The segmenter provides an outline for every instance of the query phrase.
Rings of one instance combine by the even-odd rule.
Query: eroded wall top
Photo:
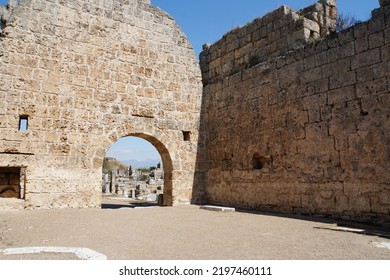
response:
[[[200,56],[201,66],[203,74],[203,82],[205,85],[229,75],[233,74],[274,57],[283,55],[292,50],[302,47],[309,41],[314,41],[335,31],[337,14],[336,0],[321,0],[313,5],[299,11],[295,11],[285,6],[282,6],[276,10],[262,17],[257,19],[243,27],[236,28],[225,35],[219,41],[212,45],[205,45],[203,51]]]

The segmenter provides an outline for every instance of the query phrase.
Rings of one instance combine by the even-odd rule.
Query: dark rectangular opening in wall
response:
[[[23,199],[25,191],[25,168],[21,167],[0,167],[0,198],[14,198]]]
[[[183,131],[183,140],[186,141],[191,141],[191,132],[189,131]]]
[[[26,115],[21,115],[19,119],[19,131],[23,132],[27,131],[28,127],[28,116]]]

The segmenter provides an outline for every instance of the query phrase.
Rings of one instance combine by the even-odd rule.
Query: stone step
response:
[[[201,206],[200,209],[208,210],[212,211],[229,212],[235,212],[235,208],[227,207],[217,206],[207,205],[203,205],[205,206]]]

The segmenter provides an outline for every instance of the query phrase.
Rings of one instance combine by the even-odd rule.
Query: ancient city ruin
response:
[[[157,165],[150,168],[136,168],[132,166],[125,165],[114,158],[105,157],[103,165],[102,188],[102,193],[107,196],[115,196],[118,198],[129,198],[133,200],[140,200],[148,202],[155,202],[162,204],[163,200],[164,178],[164,169],[160,162]]]
[[[10,0],[8,7],[1,7],[0,72],[0,207],[34,208],[100,207],[101,198],[103,158],[110,145],[124,136],[138,136],[152,143],[161,154],[164,170],[163,205],[189,204],[210,204],[279,212],[329,215],[363,221],[390,221],[390,70],[390,0],[380,0],[378,9],[372,11],[372,19],[336,33],[337,0],[321,0],[298,12],[284,6],[242,27],[234,29],[213,45],[205,45],[199,63],[190,44],[172,17],[150,4],[149,0],[99,0],[77,1]]]

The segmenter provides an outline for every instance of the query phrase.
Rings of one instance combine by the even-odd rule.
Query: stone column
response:
[[[116,173],[117,172],[113,171],[111,173],[111,180],[110,185],[111,183],[110,193],[115,193],[116,177]]]
[[[103,179],[104,189],[104,193],[107,193],[105,194],[109,193],[110,182],[108,181],[109,177],[108,174],[104,174]]]

